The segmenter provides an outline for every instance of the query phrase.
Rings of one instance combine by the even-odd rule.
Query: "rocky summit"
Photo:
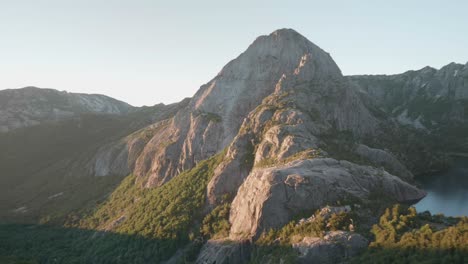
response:
[[[68,238],[78,236],[94,243],[111,244],[125,239],[125,253],[108,254],[106,262],[178,263],[185,261],[200,263],[339,263],[357,255],[368,246],[370,236],[367,230],[379,222],[377,216],[393,203],[415,203],[427,194],[415,184],[414,175],[443,168],[449,160],[446,153],[467,151],[467,133],[448,138],[443,136],[467,127],[468,92],[467,65],[450,64],[439,70],[430,68],[389,76],[344,76],[329,54],[292,29],[279,29],[268,35],[258,37],[243,53],[229,63],[209,82],[201,86],[193,97],[176,104],[137,108],[104,96],[75,94],[35,88],[0,91],[0,147],[12,149],[12,142],[20,142],[23,135],[34,135],[29,142],[16,149],[13,156],[0,156],[5,167],[14,175],[6,180],[0,217],[14,221],[54,224],[67,229]],[[47,142],[65,144],[46,155],[31,154],[29,146],[44,147]],[[98,254],[87,249],[82,253],[88,263],[103,263]],[[39,195],[21,197],[18,192],[40,187]],[[30,170],[21,167],[27,159],[37,161]],[[137,257],[135,248],[143,248],[146,254]],[[120,243],[115,249],[123,250]]]

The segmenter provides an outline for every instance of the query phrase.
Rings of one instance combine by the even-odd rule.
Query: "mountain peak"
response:
[[[215,79],[226,77],[232,79],[265,80],[271,80],[278,81],[284,73],[287,75],[293,73],[299,65],[304,64],[304,56],[308,55],[310,63],[313,61],[314,66],[318,68],[327,75],[342,75],[339,68],[328,53],[310,41],[305,37],[293,29],[283,28],[274,31],[267,35],[262,35],[256,38],[243,53],[223,67]]]
[[[306,39],[305,38],[305,37],[293,29],[289,28],[281,28],[283,29],[278,29],[269,34],[269,36],[276,36],[293,37],[298,37]]]
[[[285,76],[287,78],[292,77],[301,81],[320,80],[343,77],[340,70],[329,54],[292,29],[279,29],[269,34],[258,37],[243,53],[223,67],[219,74],[211,81],[202,87],[193,98],[193,108],[207,112],[217,113],[226,120],[230,120],[225,129],[235,134],[244,117],[267,96],[275,91],[276,84]]]
[[[295,79],[301,82],[318,81],[331,79],[342,78],[341,71],[329,54],[300,34],[291,29],[279,29],[269,34],[258,37],[243,53],[223,67],[217,76],[199,90],[192,100],[193,107],[202,111],[216,113],[228,120],[233,120],[233,123],[226,124],[226,130],[232,130],[228,127],[236,128],[231,133],[239,127],[244,117],[267,96],[275,91],[276,86],[281,78]]]

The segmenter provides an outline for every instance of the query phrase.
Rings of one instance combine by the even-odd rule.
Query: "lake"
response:
[[[454,162],[453,166],[449,170],[442,172],[416,178],[422,184],[422,188],[427,192],[427,196],[416,204],[414,205],[418,212],[429,211],[433,214],[441,213],[447,216],[457,216],[468,215],[468,157],[457,157]]]

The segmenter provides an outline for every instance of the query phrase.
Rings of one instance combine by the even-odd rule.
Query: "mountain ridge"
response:
[[[35,87],[27,87],[18,89],[8,89],[0,91],[0,132],[7,132],[19,128],[37,125],[45,121],[54,121],[65,120],[76,116],[82,113],[123,114],[128,113],[133,107],[128,104],[104,95],[92,94],[71,93],[50,89],[42,89]]]
[[[415,185],[414,174],[421,172],[414,163],[429,171],[445,161],[444,156],[434,152],[443,137],[436,132],[445,129],[445,123],[435,123],[430,131],[407,123],[400,117],[407,107],[407,119],[418,120],[423,124],[441,120],[455,111],[457,115],[448,123],[458,125],[468,124],[463,106],[467,84],[464,65],[452,64],[439,70],[426,69],[389,76],[344,76],[330,55],[294,30],[280,29],[268,35],[258,37],[243,53],[226,64],[218,75],[199,89],[193,97],[172,105],[160,105],[150,108],[135,108],[119,115],[91,113],[91,123],[83,130],[92,131],[91,139],[79,158],[64,155],[67,159],[52,158],[48,162],[62,166],[67,173],[58,172],[54,179],[65,177],[75,180],[85,176],[91,185],[95,179],[115,179],[112,184],[102,183],[102,190],[94,190],[92,199],[86,199],[64,215],[44,217],[51,202],[69,199],[66,192],[59,195],[63,184],[46,195],[47,189],[43,190],[44,201],[34,210],[45,223],[60,223],[70,227],[122,234],[135,234],[157,240],[157,247],[167,249],[157,257],[159,262],[173,256],[174,261],[185,257],[187,252],[204,243],[197,263],[226,261],[230,258],[245,260],[238,250],[249,251],[255,249],[249,243],[256,243],[271,230],[280,230],[297,217],[307,214],[306,222],[317,216],[310,212],[326,210],[329,205],[338,210],[352,209],[361,222],[355,224],[369,227],[377,220],[369,216],[395,201],[411,203],[424,197],[426,193]],[[1,208],[4,213],[27,216],[32,199],[23,200],[13,194],[7,199],[11,202]],[[438,105],[438,92],[448,98],[441,109],[442,116],[430,117],[424,104],[418,104],[417,98],[428,98],[424,103]],[[75,131],[75,118],[57,122],[69,131]],[[326,233],[331,236],[350,237],[351,228],[341,226],[340,233]],[[44,123],[36,126],[22,128],[16,131],[31,131],[48,125]],[[367,243],[365,237],[359,237],[359,248]],[[101,118],[109,119],[104,133]],[[56,132],[55,127],[51,130],[39,142]],[[345,258],[348,253],[339,251],[337,258]],[[0,146],[9,142],[0,135]],[[466,140],[466,135],[459,135],[455,140]],[[321,226],[323,232],[335,231]],[[451,99],[458,103],[452,110]],[[322,242],[337,245],[323,238]],[[79,113],[77,121],[84,117]]]

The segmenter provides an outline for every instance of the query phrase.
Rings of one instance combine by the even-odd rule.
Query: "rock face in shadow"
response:
[[[463,64],[451,63],[438,70],[430,67],[426,67],[416,71],[408,71],[402,74],[388,75],[371,75],[351,76],[347,77],[353,85],[366,96],[372,100],[383,110],[402,124],[410,126],[417,129],[435,132],[447,125],[452,125],[462,123],[468,123],[468,115],[466,111],[468,96],[468,64]]]
[[[198,257],[195,263],[202,264],[235,264],[246,263],[249,261],[251,252],[250,243],[247,241],[240,241],[218,240],[209,240],[202,248]]]
[[[389,169],[389,171],[395,174],[404,179],[408,180],[413,178],[413,174],[397,159],[390,153],[384,150],[372,148],[362,144],[359,144],[355,150],[358,155],[369,160],[374,164],[379,165],[379,164]]]
[[[400,161],[408,167],[413,174],[426,174],[448,167],[447,157],[437,155],[433,152],[444,153],[451,152],[464,153],[468,152],[468,100],[468,63],[464,64],[451,63],[439,69],[425,67],[419,70],[413,70],[393,75],[370,75],[350,76],[346,77],[353,89],[359,92],[364,101],[369,102],[374,108],[388,119],[412,131],[408,137],[397,137],[393,140],[395,145],[401,144],[400,151],[395,151]],[[407,157],[402,157],[399,152],[403,151],[408,150]],[[415,151],[418,155],[412,155]]]

